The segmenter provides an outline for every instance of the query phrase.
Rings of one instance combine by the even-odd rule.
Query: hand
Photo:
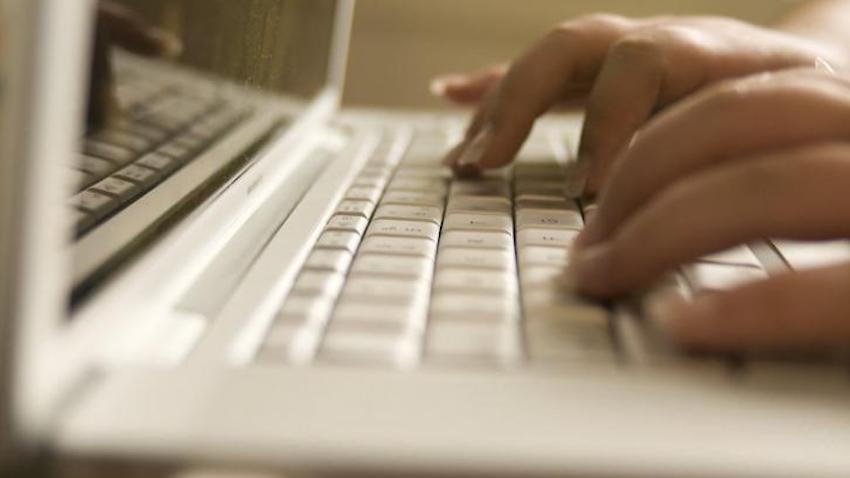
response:
[[[555,106],[565,102],[586,103],[586,114],[577,163],[581,170],[574,174],[567,191],[574,196],[598,191],[614,158],[631,140],[637,130],[657,111],[712,82],[763,71],[815,65],[819,58],[837,66],[843,62],[837,52],[794,35],[757,27],[729,19],[706,17],[658,17],[646,19],[632,19],[608,15],[592,15],[563,23],[547,34],[509,67],[498,66],[470,75],[455,75],[434,81],[433,92],[462,103],[481,102],[462,143],[448,153],[444,161],[461,173],[474,173],[482,169],[500,167],[510,162],[527,136],[536,118]]]
[[[814,69],[802,69],[756,75],[720,83],[679,102],[652,120],[616,161],[600,194],[598,212],[576,241],[569,270],[581,292],[602,298],[620,295],[652,281],[674,266],[758,238],[824,239],[850,237],[850,202],[847,195],[850,182],[850,78]],[[805,350],[850,344],[850,263],[824,268],[783,274],[736,289],[700,296],[691,303],[676,300],[655,303],[649,314],[665,326],[671,337],[685,347],[726,351]]]
[[[114,97],[111,63],[109,53],[113,45],[141,55],[166,57],[170,58],[178,56],[182,49],[182,45],[176,37],[151,25],[143,18],[131,10],[110,1],[101,1],[98,6],[97,26],[92,61],[87,122],[90,127],[102,126],[114,115],[118,107]]]

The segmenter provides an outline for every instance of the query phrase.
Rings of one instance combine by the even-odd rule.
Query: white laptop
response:
[[[19,467],[34,455],[59,466],[149,466],[159,470],[199,465],[316,474],[353,473],[615,477],[850,476],[850,381],[846,364],[740,358],[676,356],[655,341],[640,319],[639,303],[597,304],[570,295],[556,284],[572,239],[594,207],[566,200],[561,184],[581,120],[570,116],[541,120],[513,167],[473,180],[456,180],[438,161],[463,129],[462,116],[376,110],[338,110],[353,3],[344,0],[126,1],[127,5],[181,35],[186,46],[179,65],[115,52],[115,82],[125,115],[103,128],[84,130],[84,107],[95,6],[91,1],[5,0],[1,4],[0,120],[0,305],[2,312],[3,443]],[[808,245],[763,242],[709,257],[676,271],[664,286],[697,294],[786,268],[847,256],[847,243]]]

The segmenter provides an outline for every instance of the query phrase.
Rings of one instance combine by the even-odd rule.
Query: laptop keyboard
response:
[[[559,280],[569,259],[571,243],[595,208],[594,204],[580,204],[564,195],[565,169],[554,153],[550,137],[534,134],[512,167],[486,173],[478,179],[457,179],[437,161],[449,144],[447,131],[419,130],[401,155],[390,140],[379,146],[345,193],[311,251],[261,345],[257,360],[264,363],[330,363],[406,368],[422,364],[457,363],[501,366],[571,361],[616,362],[626,359],[620,334],[626,330],[632,343],[635,327],[621,327],[614,307],[582,299],[566,290]],[[684,294],[724,288],[764,276],[764,269],[750,248],[742,247],[696,261],[658,285]]]
[[[70,174],[75,193],[71,200],[74,211],[77,236],[82,235],[150,190],[195,158],[222,134],[244,119],[248,113],[229,104],[213,92],[188,91],[186,86],[151,80],[150,75],[122,80],[117,89],[118,99],[127,112],[120,120],[84,137],[82,151]]]

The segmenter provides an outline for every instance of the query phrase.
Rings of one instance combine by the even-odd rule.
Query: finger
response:
[[[648,307],[648,316],[674,343],[685,349],[720,352],[823,352],[828,349],[850,345],[850,300],[847,293],[850,288],[850,263],[836,266],[783,274],[735,289],[696,297],[692,303],[670,298],[660,298]]]
[[[454,74],[437,77],[431,82],[430,89],[431,93],[437,96],[445,98],[453,102],[464,105],[477,103],[481,101],[488,90],[494,86],[504,75],[507,69],[507,65],[496,65],[477,72],[466,74]]]
[[[171,58],[179,55],[182,50],[182,44],[174,35],[153,26],[137,13],[123,6],[110,2],[103,2],[99,8],[99,19],[98,28],[102,30],[110,41],[121,47],[138,54],[150,56],[163,56]]]
[[[616,153],[630,140],[634,133],[649,117],[657,101],[664,76],[663,55],[654,42],[640,40],[616,43],[612,48],[597,77],[596,82],[589,96],[576,166],[577,170],[573,173],[567,186],[567,193],[574,198],[581,197],[587,191],[592,194],[597,191],[602,174]]]
[[[731,82],[684,100],[652,122],[640,133],[632,145],[618,158],[600,195],[598,211],[576,242],[579,248],[605,240],[636,210],[644,205],[653,195],[678,178],[714,163],[752,157],[763,151],[844,137],[850,134],[850,124],[845,120],[850,112],[850,90],[836,77],[814,72],[795,71],[773,75],[761,75],[737,82]]]
[[[741,243],[765,237],[816,239],[850,236],[850,204],[846,200],[847,185],[850,181],[850,143],[834,143],[796,149],[726,165],[686,177],[669,186],[627,220],[610,240],[575,252],[571,270],[581,291],[595,296],[608,297],[619,295],[650,282],[675,266]]]
[[[456,162],[483,168],[492,168],[505,165],[512,159],[527,136],[536,118],[561,101],[574,85],[587,85],[596,74],[609,47],[633,21],[616,17],[596,17],[591,21],[567,24],[546,36],[515,62],[497,85],[493,87],[477,113],[476,118],[468,131],[462,153],[456,156]]]

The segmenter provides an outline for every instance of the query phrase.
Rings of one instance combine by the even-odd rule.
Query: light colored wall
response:
[[[758,23],[770,23],[800,0],[484,0],[358,0],[354,23],[347,82],[344,99],[346,104],[437,108],[445,106],[427,93],[428,80],[437,74],[474,68],[513,57],[538,36],[559,21],[585,13],[604,11],[636,16],[659,14],[700,14],[727,15]]]

